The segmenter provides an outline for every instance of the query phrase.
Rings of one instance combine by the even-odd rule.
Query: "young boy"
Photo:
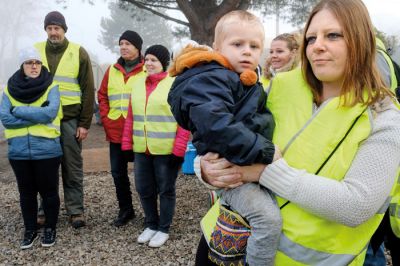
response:
[[[232,11],[221,18],[218,22],[215,29],[214,50],[208,49],[203,46],[187,46],[176,58],[170,69],[170,74],[177,77],[170,91],[168,102],[179,125],[193,133],[193,143],[200,155],[210,152],[218,153],[232,163],[239,165],[248,165],[256,163],[269,164],[278,156],[279,151],[275,152],[274,144],[270,141],[274,125],[272,115],[265,106],[266,96],[261,84],[257,80],[256,70],[263,50],[264,36],[263,25],[257,17],[246,11]],[[255,183],[248,183],[233,189],[219,191],[221,198],[221,203],[229,206],[249,221],[251,228],[251,235],[248,240],[246,261],[250,265],[273,265],[275,253],[278,245],[281,228],[281,218],[279,210],[273,198],[266,189]]]

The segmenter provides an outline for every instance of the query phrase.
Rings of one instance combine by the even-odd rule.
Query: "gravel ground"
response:
[[[60,217],[57,230],[58,235],[56,245],[49,248],[42,248],[37,240],[32,249],[23,251],[19,249],[19,243],[23,230],[22,218],[20,213],[18,192],[15,182],[2,182],[0,177],[0,199],[1,203],[0,222],[0,265],[137,265],[193,265],[197,244],[201,235],[199,223],[201,217],[206,211],[206,191],[194,176],[180,175],[177,182],[177,207],[173,223],[170,232],[170,238],[162,248],[151,248],[145,245],[136,244],[136,238],[143,228],[143,215],[136,192],[134,192],[134,205],[137,217],[126,226],[119,228],[112,227],[111,223],[117,212],[117,204],[111,175],[105,172],[86,175],[84,183],[87,226],[77,230],[69,226],[62,199]],[[134,186],[131,191],[135,191]]]

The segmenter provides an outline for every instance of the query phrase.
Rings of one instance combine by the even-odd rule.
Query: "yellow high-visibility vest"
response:
[[[8,139],[29,135],[38,137],[51,138],[55,138],[59,137],[61,133],[60,130],[60,123],[62,116],[62,109],[60,103],[60,107],[56,116],[51,123],[45,124],[37,124],[30,126],[21,128],[11,129],[5,129],[4,133],[7,140]],[[13,98],[9,93],[7,85],[4,92],[8,97],[10,101],[13,106],[33,106],[40,107],[47,99],[50,91],[56,84],[53,82],[47,89],[45,93],[38,99],[34,102],[29,104],[22,103]]]
[[[117,69],[113,66],[111,66],[109,72],[109,76],[107,88],[108,88],[108,95],[109,105],[110,109],[108,115],[107,115],[109,119],[114,120],[118,119],[122,115],[125,119],[127,115],[130,97],[133,86],[134,81],[141,76],[145,76],[146,75],[144,71],[142,71],[130,77],[126,83],[124,81],[124,75]]]
[[[145,81],[146,77],[142,76],[138,79],[135,79],[131,96],[133,119],[133,148],[134,152],[141,153],[146,152],[146,146],[152,155],[164,155],[171,154],[178,126],[176,121],[174,118],[167,100],[168,94],[174,79],[168,76],[159,82],[156,89],[149,96],[146,108],[146,94]]]
[[[270,85],[271,79],[266,78],[265,76],[261,76],[260,81],[262,84],[265,92],[267,89]]]
[[[62,106],[67,105],[77,104],[81,103],[81,94],[82,94],[78,79],[79,69],[79,53],[80,45],[70,42],[69,42],[68,46],[63,55],[59,63],[53,79],[59,86]],[[46,42],[40,42],[35,44],[35,46],[38,50],[41,55],[42,60],[44,65],[49,69],[48,62],[46,55],[45,46],[46,48]]]

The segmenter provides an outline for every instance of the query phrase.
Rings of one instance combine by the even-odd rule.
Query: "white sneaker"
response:
[[[151,239],[149,243],[149,247],[161,247],[169,238],[169,234],[158,231]]]
[[[157,231],[153,230],[149,229],[151,228],[147,228],[138,236],[137,241],[138,243],[142,244],[146,243],[151,240],[154,235],[156,235]]]

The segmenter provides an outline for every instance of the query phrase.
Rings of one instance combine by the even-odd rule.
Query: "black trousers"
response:
[[[60,206],[60,200],[58,192],[59,180],[59,168],[61,161],[61,157],[38,160],[9,160],[17,180],[17,183],[20,196],[20,204],[24,222],[25,230],[36,230],[37,226],[36,222],[38,209],[37,194],[39,193],[43,200],[43,209],[46,217],[45,228],[56,228]]]
[[[208,253],[209,247],[203,235],[202,235],[197,249],[196,256],[195,265],[198,266],[215,266],[215,264],[208,259]]]
[[[110,156],[111,172],[113,179],[116,191],[117,201],[118,199],[119,209],[122,211],[133,211],[132,199],[132,195],[130,187],[130,182],[128,174],[128,162],[124,156],[121,147],[121,143],[114,143],[110,142],[109,150]]]

